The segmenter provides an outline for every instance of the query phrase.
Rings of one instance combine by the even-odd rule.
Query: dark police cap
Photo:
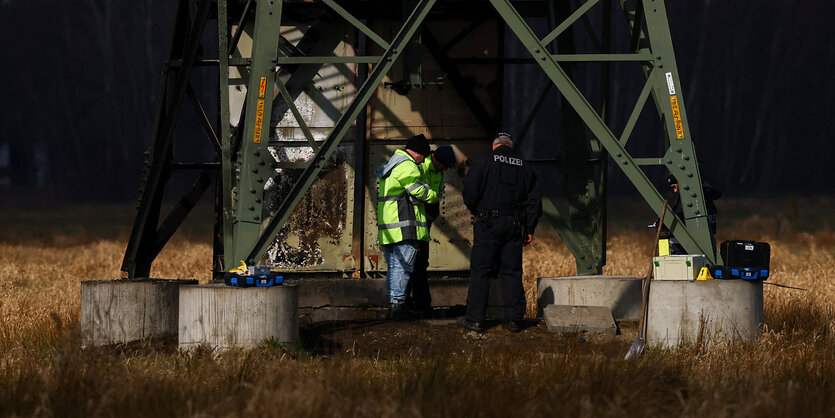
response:
[[[513,141],[512,135],[506,132],[498,132],[495,136],[496,140],[498,138],[505,138],[511,141]]]
[[[447,167],[455,167],[457,160],[454,151],[451,146],[445,145],[444,146],[440,146],[435,150],[432,157]]]
[[[428,156],[431,152],[429,142],[423,134],[418,134],[409,139],[405,148],[413,151],[424,156]]]

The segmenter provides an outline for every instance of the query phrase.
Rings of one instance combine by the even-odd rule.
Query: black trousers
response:
[[[478,218],[474,224],[474,239],[471,257],[471,279],[468,290],[466,318],[472,321],[482,322],[485,317],[488,300],[491,270],[497,271],[500,279],[506,320],[521,320],[524,316],[526,309],[525,293],[522,283],[522,225],[517,218],[510,216],[501,216],[492,218]],[[494,270],[495,260],[498,260],[498,269]]]
[[[411,300],[418,309],[425,311],[431,309],[431,297],[427,271],[429,263],[429,241],[418,241],[419,245],[414,268],[406,289],[407,300]]]

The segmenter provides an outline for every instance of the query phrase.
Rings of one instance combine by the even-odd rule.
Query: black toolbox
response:
[[[720,252],[724,262],[724,269],[717,278],[723,278],[727,279],[731,278],[752,279],[765,279],[769,276],[770,264],[770,246],[768,243],[744,240],[729,240],[721,243],[720,248]]]
[[[770,261],[770,246],[768,243],[740,240],[729,240],[721,243],[720,248],[720,252],[725,266],[742,267],[768,270]]]

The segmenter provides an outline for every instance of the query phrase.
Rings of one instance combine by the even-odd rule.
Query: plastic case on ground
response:
[[[689,254],[687,255],[668,255],[653,258],[653,275],[655,280],[695,280],[700,272],[701,268],[707,266],[705,256],[700,254],[696,255]]]

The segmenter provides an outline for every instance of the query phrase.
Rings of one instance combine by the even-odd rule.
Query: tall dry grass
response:
[[[184,353],[152,341],[123,347],[81,350],[79,338],[80,280],[118,277],[125,240],[124,231],[99,233],[102,221],[68,232],[59,225],[27,235],[25,222],[4,215],[0,234],[0,415],[166,416],[566,416],[831,416],[835,408],[835,279],[831,273],[835,254],[835,238],[831,226],[833,205],[821,209],[819,201],[815,209],[829,212],[813,225],[760,214],[741,216],[721,227],[720,239],[735,237],[763,240],[772,243],[772,275],[769,282],[809,289],[805,291],[769,286],[765,287],[765,328],[758,342],[705,348],[696,345],[667,350],[650,350],[636,361],[624,362],[622,356],[631,341],[616,341],[603,344],[581,343],[575,338],[555,339],[553,344],[512,346],[487,353],[476,349],[439,356],[328,358],[301,353],[290,355],[274,347],[214,354],[207,351]],[[206,240],[180,236],[164,251],[154,266],[154,277],[209,279],[211,247]],[[628,226],[612,228],[606,274],[643,275],[646,271],[653,233]],[[535,277],[574,274],[574,263],[555,235],[543,229],[525,254],[525,280],[531,302]],[[747,213],[743,201],[738,212]]]

